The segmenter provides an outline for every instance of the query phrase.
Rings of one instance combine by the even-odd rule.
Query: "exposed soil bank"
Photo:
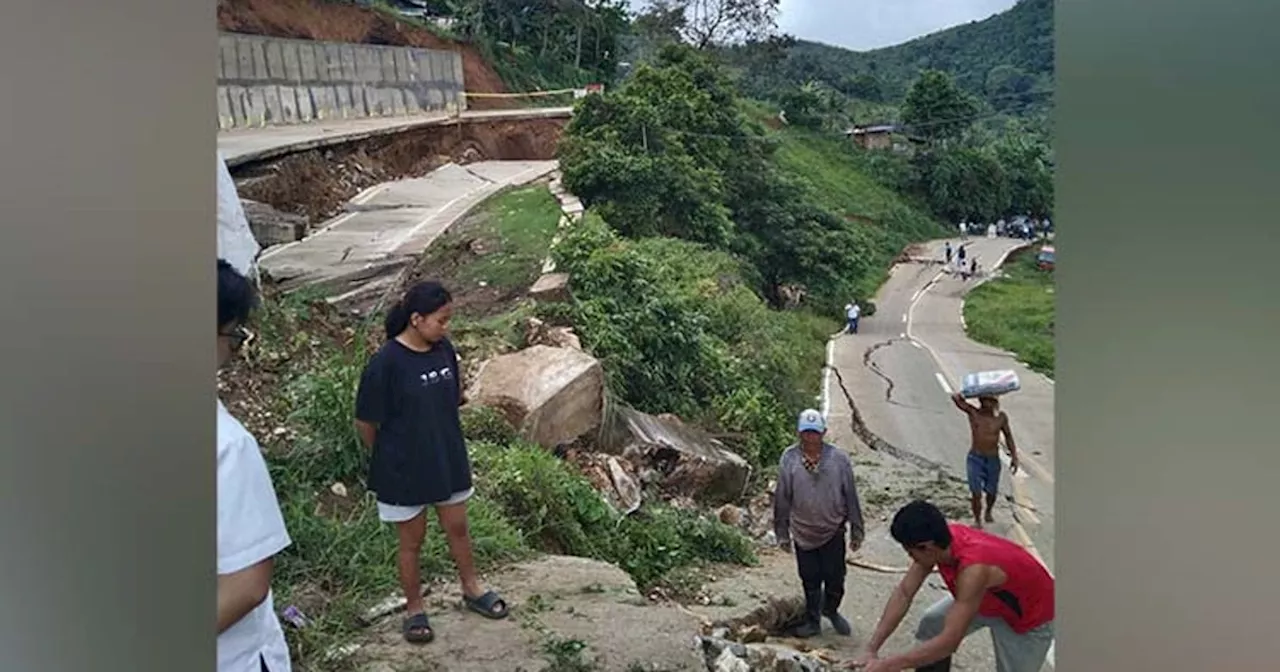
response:
[[[404,178],[420,177],[448,162],[463,164],[483,160],[553,160],[567,118],[539,118],[522,120],[471,121],[455,124],[425,127],[395,134],[364,139],[325,148],[305,151],[259,162],[243,164],[232,171],[241,197],[268,204],[282,211],[305,215],[314,225],[340,212],[346,202],[361,191],[376,184]]]

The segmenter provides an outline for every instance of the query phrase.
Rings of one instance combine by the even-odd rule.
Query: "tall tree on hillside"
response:
[[[902,104],[902,116],[909,132],[934,142],[957,138],[972,125],[979,108],[974,97],[958,88],[949,74],[935,70],[925,70],[911,86]]]
[[[674,236],[729,251],[750,262],[760,293],[776,307],[783,305],[781,287],[802,284],[817,304],[840,306],[867,271],[864,241],[857,238],[843,219],[817,205],[806,184],[787,178],[773,163],[774,144],[759,125],[748,120],[726,72],[707,55],[686,45],[670,45],[650,64],[642,65],[608,96],[592,96],[581,102],[557,150],[566,187],[604,218],[614,230],[629,237]]]
[[[1009,178],[1010,208],[1013,213],[1038,218],[1045,218],[1051,215],[1054,193],[1053,179],[1049,159],[1049,151],[1047,147],[1022,134],[1009,134],[995,145],[995,152]]]
[[[649,0],[648,11],[679,11],[684,17],[681,34],[689,44],[700,50],[720,46],[765,40],[774,33],[781,0]]]

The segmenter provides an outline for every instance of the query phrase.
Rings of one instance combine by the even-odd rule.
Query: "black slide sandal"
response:
[[[506,618],[509,614],[505,601],[495,592],[491,590],[478,597],[474,598],[464,595],[463,600],[467,608],[488,618],[498,620]]]
[[[404,639],[408,642],[416,644],[423,644],[430,643],[434,638],[434,632],[425,613],[418,613],[404,619],[402,629]]]

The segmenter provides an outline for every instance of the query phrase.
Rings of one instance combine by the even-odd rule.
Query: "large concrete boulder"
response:
[[[697,427],[650,415],[624,406],[614,405],[602,425],[599,447],[606,452],[623,455],[629,462],[640,465],[645,472],[655,474],[658,487],[670,495],[687,496],[706,504],[721,504],[736,501],[744,494],[752,469],[746,460]]]
[[[561,272],[552,272],[541,275],[528,290],[528,295],[536,300],[546,302],[558,302],[567,301],[571,296],[569,287],[570,279],[569,274]]]
[[[298,241],[305,237],[309,228],[309,220],[304,216],[280,211],[267,204],[242,198],[242,207],[255,240],[264,248]]]
[[[604,401],[605,377],[600,363],[593,357],[577,349],[537,345],[527,349],[493,358],[482,364],[468,393],[469,402],[497,409],[528,440],[548,448],[567,443],[596,430],[600,425]]]

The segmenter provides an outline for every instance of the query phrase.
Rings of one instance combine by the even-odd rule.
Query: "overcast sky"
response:
[[[781,0],[780,30],[800,38],[831,44],[857,50],[866,50],[897,44],[956,25],[983,19],[1012,7],[1016,0]],[[632,7],[640,9],[647,5],[646,0],[631,0]]]

